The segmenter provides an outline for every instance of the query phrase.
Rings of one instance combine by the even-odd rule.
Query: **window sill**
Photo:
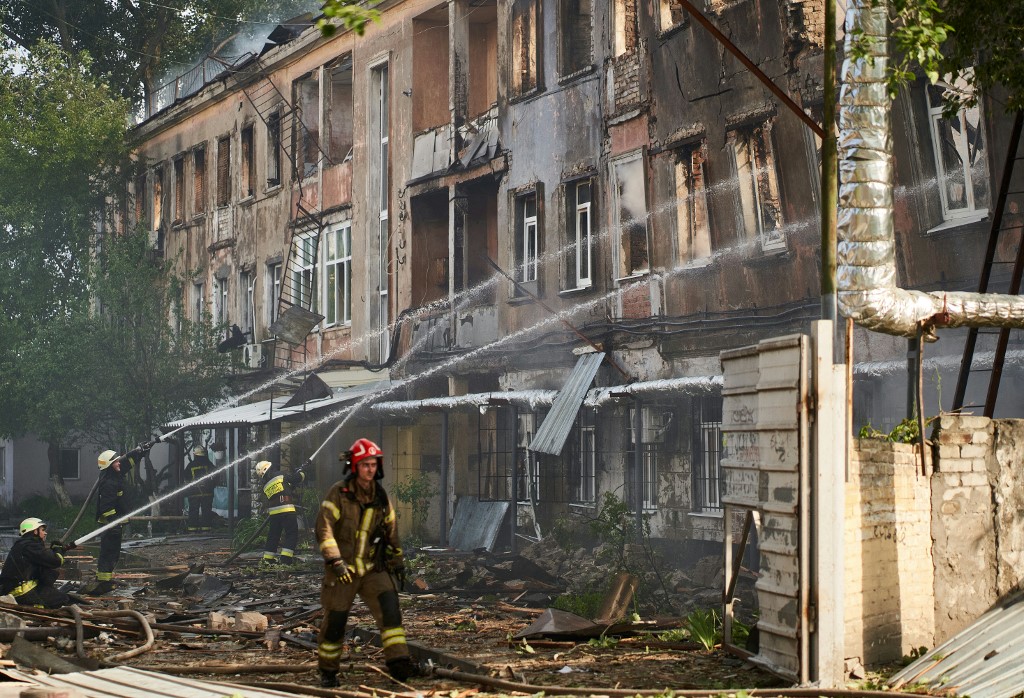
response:
[[[596,71],[596,64],[592,64],[558,78],[558,85],[563,86],[569,84]]]
[[[929,229],[925,233],[926,235],[959,234],[971,232],[980,224],[989,220],[989,211],[987,210],[976,211],[972,215],[954,218],[949,219],[938,225]]]
[[[693,518],[714,519],[722,519],[724,515],[724,511],[696,511],[692,512],[688,512],[688,516]]]
[[[515,296],[508,297],[507,301],[509,304],[514,306],[530,304],[535,302],[533,298],[529,296],[525,295]]]
[[[561,297],[569,297],[579,295],[595,289],[592,283],[590,285],[567,289],[561,290],[558,295]]]
[[[279,182],[274,184],[268,184],[265,190],[265,193],[270,194],[275,193],[279,191],[283,188],[282,184]]]
[[[658,38],[662,40],[667,40],[690,25],[688,19],[684,19],[684,20],[658,32]]]
[[[250,206],[254,203],[256,199],[254,194],[251,194],[246,197],[240,200],[236,203],[240,206]]]
[[[743,259],[742,264],[747,267],[752,268],[771,266],[779,262],[790,259],[792,256],[791,252],[785,248],[781,248],[766,251],[762,251],[760,255]]]
[[[509,104],[517,104],[526,102],[540,95],[544,92],[543,86],[538,84],[539,85],[528,91],[518,94],[509,96]]]
[[[621,286],[625,284],[633,283],[650,275],[650,269],[634,273],[628,276],[616,278],[615,281],[617,285]]]
[[[597,508],[597,502],[581,502],[579,503],[569,503],[570,509],[577,509],[581,510],[592,511]]]
[[[206,212],[204,211],[202,212],[194,213],[191,220],[195,223],[204,220],[206,217]]]

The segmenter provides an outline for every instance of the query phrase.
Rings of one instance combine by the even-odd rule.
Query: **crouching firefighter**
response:
[[[56,589],[54,584],[59,576],[59,568],[63,565],[65,552],[75,547],[73,542],[66,545],[56,541],[48,547],[46,543],[47,525],[39,518],[27,518],[19,525],[20,537],[11,548],[0,572],[0,593],[14,596],[18,604],[49,608],[58,608],[72,603],[69,595]]]
[[[318,661],[322,687],[336,687],[348,614],[357,594],[362,598],[376,621],[388,670],[395,679],[405,680],[419,672],[411,660],[402,623],[398,594],[392,574],[404,581],[404,562],[397,531],[395,511],[379,481],[383,476],[381,448],[371,441],[362,437],[338,457],[344,466],[345,478],[332,486],[321,506],[315,524],[316,537],[326,564],[320,599],[325,614],[318,637]]]
[[[298,531],[296,508],[296,489],[304,480],[303,466],[285,475],[279,467],[274,467],[270,461],[260,461],[256,466],[256,471],[260,479],[260,484],[263,491],[266,511],[269,516],[269,526],[263,558],[263,564],[272,564],[278,562],[289,565],[294,563],[294,552],[297,541]]]

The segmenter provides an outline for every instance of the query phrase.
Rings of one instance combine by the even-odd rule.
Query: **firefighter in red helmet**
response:
[[[387,668],[393,677],[403,681],[418,672],[409,655],[394,576],[404,585],[404,562],[397,531],[395,511],[379,481],[383,478],[383,454],[378,444],[361,437],[347,451],[340,454],[339,459],[344,465],[345,477],[330,488],[317,516],[315,527],[317,540],[325,561],[325,570],[320,597],[324,615],[318,638],[318,660],[322,687],[336,687],[348,613],[358,593],[370,610],[379,628]]]

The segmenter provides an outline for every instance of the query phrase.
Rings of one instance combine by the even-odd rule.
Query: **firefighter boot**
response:
[[[399,657],[386,662],[387,667],[390,674],[393,678],[399,681],[404,681],[420,674],[418,667],[413,663],[409,657]]]
[[[324,688],[336,688],[340,686],[337,671],[329,671],[321,669],[320,672],[320,686]]]

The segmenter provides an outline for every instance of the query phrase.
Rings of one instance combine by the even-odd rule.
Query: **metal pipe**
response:
[[[137,610],[124,610],[96,611],[91,612],[90,616],[96,618],[106,618],[129,617],[134,618],[140,625],[145,637],[144,644],[131,650],[107,657],[107,661],[113,662],[131,658],[148,651],[153,645],[155,640],[153,631],[147,619]]]
[[[896,287],[895,244],[893,213],[893,164],[890,120],[891,104],[885,79],[888,66],[888,1],[852,0],[846,13],[845,54],[851,56],[856,43],[862,42],[866,56],[857,59],[847,58],[843,65],[843,83],[840,95],[840,176],[838,221],[837,276],[840,311],[862,326],[888,334],[914,338],[921,323],[927,341],[935,341],[934,327],[1024,327],[1024,297],[1002,294],[921,292]]]
[[[807,335],[800,337],[800,362],[799,391],[800,407],[798,411],[799,431],[799,464],[798,525],[799,591],[798,595],[799,613],[799,678],[801,684],[806,684],[810,681],[811,631],[810,617],[811,573],[811,489],[809,468],[811,455],[809,413],[810,390],[808,372],[811,367]]]
[[[449,447],[448,440],[449,418],[449,411],[445,410],[441,412],[441,439],[440,504],[439,542],[442,547],[446,547],[448,543],[448,518],[449,474]]]

